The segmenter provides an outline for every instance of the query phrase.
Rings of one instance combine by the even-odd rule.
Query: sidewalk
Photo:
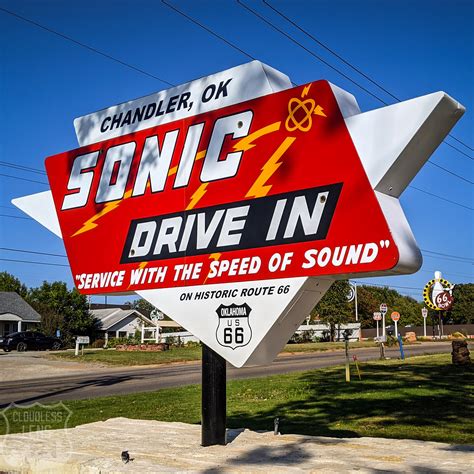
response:
[[[373,438],[333,438],[292,435],[275,436],[271,433],[259,433],[246,430],[229,430],[227,446],[200,447],[200,426],[176,423],[115,418],[110,420],[83,425],[72,429],[48,431],[0,436],[0,472],[97,473],[158,472],[232,473],[237,472],[304,472],[330,473],[361,472],[365,473],[388,472],[443,472],[474,473],[474,446],[458,446],[441,443]],[[132,461],[125,465],[121,460],[121,451],[128,450]]]

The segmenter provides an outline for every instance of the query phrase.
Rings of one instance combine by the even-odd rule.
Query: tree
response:
[[[452,319],[454,324],[470,324],[474,323],[474,283],[468,283],[466,284],[457,284],[454,288],[453,293],[454,303],[451,311],[447,318],[448,319]]]
[[[26,286],[17,278],[13,275],[7,272],[0,272],[0,291],[9,292],[15,292],[23,298],[27,297],[28,291]]]
[[[157,308],[146,300],[142,298],[129,302],[124,303],[127,304],[133,309],[135,309],[145,316],[149,318],[150,318],[151,314],[151,312]],[[167,320],[172,320],[168,316],[164,315],[164,319]]]
[[[36,310],[41,316],[40,331],[49,336],[56,336],[56,331],[59,329],[62,335],[65,330],[64,321],[63,317],[48,306],[42,303],[32,303]]]
[[[414,325],[423,325],[423,319],[421,313],[422,304],[408,296],[402,295],[395,290],[387,287],[376,287],[364,285],[358,286],[358,299],[359,317],[362,328],[370,328],[375,326],[375,322],[373,319],[373,313],[380,311],[380,303],[386,303],[388,307],[388,312],[386,318],[386,324],[389,324],[391,312],[397,311],[401,314],[400,324],[404,326],[409,324]]]
[[[65,344],[68,345],[72,343],[73,336],[78,335],[88,335],[93,337],[98,327],[98,322],[89,311],[88,306],[87,297],[79,293],[76,289],[68,290],[66,283],[58,281],[51,283],[44,281],[40,287],[31,290],[28,298],[30,303],[45,319],[45,327],[49,327],[52,323],[58,321],[55,315],[59,316],[61,336]]]
[[[347,300],[347,295],[350,289],[349,284],[346,280],[341,280],[333,283],[332,285],[314,309],[311,315],[318,315],[321,322],[326,323],[330,325],[330,340],[334,342],[334,338],[336,325],[344,324],[353,320],[354,317],[352,312],[351,305]]]

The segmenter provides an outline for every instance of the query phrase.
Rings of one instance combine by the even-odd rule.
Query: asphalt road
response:
[[[92,398],[103,396],[155,391],[160,389],[200,383],[201,371],[200,362],[142,367],[114,367],[96,374],[81,374],[16,381],[3,380],[0,386],[0,409],[13,402],[20,404],[30,404],[36,402],[49,402]],[[229,366],[227,374],[229,379],[238,379],[258,377],[313,369],[343,364],[345,359],[344,351],[304,353],[295,355],[280,355],[271,365],[238,369]],[[405,356],[451,352],[451,343],[440,342],[417,345],[405,346]],[[379,358],[380,353],[378,348],[361,348],[351,350],[351,356],[355,353],[360,361],[364,361]],[[399,349],[386,349],[386,357],[399,358]]]

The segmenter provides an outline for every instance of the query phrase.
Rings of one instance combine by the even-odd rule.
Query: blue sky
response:
[[[87,113],[169,87],[165,83],[82,47],[2,10],[7,10],[89,46],[173,84],[177,84],[246,62],[250,58],[158,1],[0,1],[0,107],[0,258],[36,261],[67,265],[65,258],[13,252],[8,249],[64,254],[63,242],[11,206],[11,198],[46,190],[47,186],[6,176],[46,182],[46,176],[4,165],[10,164],[44,170],[44,158],[77,147],[72,119]],[[269,0],[270,4],[401,100],[443,90],[462,103],[468,109],[451,134],[473,148],[473,49],[474,3],[470,1],[286,1]],[[403,293],[421,299],[421,289],[438,268],[453,283],[473,281],[473,185],[473,151],[450,137],[447,142],[459,149],[442,144],[430,160],[449,170],[451,174],[427,163],[412,183],[415,187],[471,208],[467,209],[410,188],[400,198],[424,257],[422,270],[411,276],[370,279],[366,281],[397,287]],[[295,44],[234,1],[170,1],[174,6],[251,56],[284,72],[297,84],[326,79],[353,93],[363,111],[383,106],[381,102]],[[395,99],[368,81],[291,25],[261,1],[243,2],[303,45],[387,103],[395,103]],[[38,286],[43,280],[63,280],[73,285],[68,266],[51,266],[0,260],[0,269],[13,273],[29,286]],[[446,254],[463,258],[448,259]]]

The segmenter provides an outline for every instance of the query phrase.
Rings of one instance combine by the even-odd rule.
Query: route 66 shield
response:
[[[251,309],[247,303],[240,305],[233,304],[229,305],[220,305],[216,310],[218,317],[218,326],[216,332],[216,338],[219,344],[225,347],[229,347],[233,350],[239,347],[245,346],[250,342],[252,335],[252,331],[249,322],[249,316]]]

